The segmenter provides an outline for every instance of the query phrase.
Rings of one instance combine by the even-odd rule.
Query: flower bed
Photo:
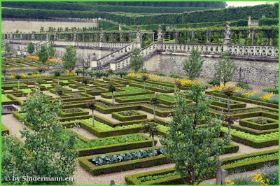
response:
[[[240,120],[239,123],[242,127],[243,126],[254,129],[259,130],[263,130],[274,129],[278,128],[278,121],[276,120],[264,117],[255,117],[257,118],[252,118],[244,119]]]
[[[79,162],[81,166],[94,175],[106,174],[114,172],[124,171],[133,169],[137,168],[141,168],[154,166],[169,163],[167,159],[162,153],[158,153],[155,155],[147,157],[148,156],[143,156],[142,153],[140,152],[143,152],[147,150],[158,149],[158,147],[156,148],[144,148],[140,150],[134,150],[111,153],[104,154],[103,156],[108,157],[114,157],[115,154],[118,157],[127,157],[127,153],[134,154],[134,153],[138,154],[140,153],[142,154],[138,156],[141,159],[137,159],[122,161],[116,163],[101,165],[97,165],[92,163],[92,159],[99,157],[97,156],[88,156],[79,158]]]
[[[119,91],[114,92],[114,96],[116,97],[120,97],[132,95],[139,95],[152,93],[151,91],[145,90],[141,88],[135,87],[125,87],[123,88]],[[110,92],[106,92],[108,93],[102,93],[101,96],[102,97],[109,99],[113,98],[112,97],[112,93]]]
[[[114,112],[112,113],[112,117],[116,119],[121,121],[125,121],[140,120],[147,119],[147,116],[146,115],[133,110],[128,110],[130,111],[126,111]]]
[[[228,158],[222,159],[222,167],[227,170],[228,170],[230,174],[236,172],[242,172],[254,170],[262,167],[266,164],[272,163],[276,164],[278,159],[277,155],[275,155],[279,150],[269,150],[267,151],[262,151],[262,152],[246,154],[246,155],[235,156]],[[141,173],[130,175],[125,177],[126,183],[133,185],[139,185],[141,184],[146,185],[150,185],[173,184],[182,184],[184,183],[180,175],[175,172],[175,168],[169,168],[165,169],[160,170]],[[209,180],[211,177],[209,175]]]
[[[273,132],[269,134],[257,135],[250,134],[245,132],[233,129],[231,129],[231,135],[233,140],[239,143],[250,146],[256,148],[262,148],[271,146],[276,145],[278,145],[278,132]],[[228,132],[228,128],[224,127],[221,128],[222,132]]]

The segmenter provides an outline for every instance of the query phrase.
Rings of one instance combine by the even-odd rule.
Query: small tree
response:
[[[59,124],[58,115],[61,110],[61,103],[52,100],[47,96],[38,91],[28,98],[22,108],[24,113],[24,121],[34,130],[32,131],[25,129],[21,132],[22,136],[25,140],[25,144],[24,147],[31,153],[32,161],[29,162],[29,164],[32,169],[30,174],[35,175],[39,177],[58,177],[64,180],[63,183],[68,183],[72,181],[67,181],[67,178],[72,177],[76,167],[76,162],[77,154],[74,148],[75,142],[75,137],[70,134],[66,139],[65,136],[65,131],[60,123]],[[37,184],[46,182],[38,180],[40,181],[31,181]],[[53,182],[47,182],[50,183],[55,183]]]
[[[49,57],[48,48],[44,45],[42,45],[39,52],[39,60],[44,64],[45,64]]]
[[[153,106],[153,110],[154,120],[156,116],[156,115],[155,111],[156,113],[156,107],[160,102],[158,98],[156,97],[150,99],[152,100],[150,101]]]
[[[9,43],[6,43],[5,46],[5,64],[7,61],[7,56],[10,57],[11,51],[11,49]]]
[[[20,81],[21,77],[18,73],[15,77],[18,81],[17,80],[18,87],[18,91],[20,88]]]
[[[95,104],[93,103],[88,103],[87,106],[92,112],[92,127],[94,127],[94,111],[96,108]]]
[[[114,85],[110,83],[108,87],[109,92],[113,93],[112,94],[112,102],[114,105],[114,93],[116,90],[115,86]]]
[[[204,88],[199,85],[193,85],[191,92],[187,96],[191,98],[193,104],[188,104],[186,100],[186,95],[182,93],[178,93],[176,97],[177,102],[174,114],[170,123],[170,128],[168,134],[161,142],[166,150],[166,155],[171,161],[175,163],[176,171],[183,177],[186,184],[198,184],[209,177],[213,176],[218,167],[219,155],[223,152],[224,144],[223,140],[219,138],[220,132],[221,122],[208,113],[209,104],[204,94]],[[204,124],[204,126],[199,126],[200,124]]]
[[[144,90],[146,86],[146,81],[150,78],[145,74],[142,75],[142,79],[144,82]]]
[[[144,127],[144,131],[145,133],[149,133],[150,134],[150,138],[151,136],[153,141],[152,143],[152,146],[155,146],[155,142],[154,138],[157,134],[158,136],[157,124],[154,122],[148,122],[146,123],[145,123]]]
[[[144,61],[140,54],[140,49],[137,48],[133,50],[130,58],[130,65],[132,69],[136,72],[143,68],[144,62]]]
[[[76,51],[74,47],[73,46],[69,46],[66,48],[66,52],[63,57],[64,64],[64,68],[70,71],[70,72],[75,69],[77,59],[76,55]]]
[[[121,71],[117,73],[120,77],[120,78],[124,78],[122,77],[127,75],[127,72],[123,71]]]
[[[35,47],[33,43],[32,42],[28,44],[27,48],[27,52],[31,55],[32,55],[35,49]]]
[[[215,69],[216,73],[215,72],[216,79],[223,83],[225,86],[227,82],[231,81],[235,72],[236,68],[236,66],[231,59],[230,60],[229,54],[225,53],[227,54],[223,54],[217,65],[215,65]]]
[[[6,79],[7,70],[3,68],[2,71],[2,73],[4,77],[4,82]]]
[[[190,57],[187,59],[186,60],[184,64],[184,70],[189,79],[193,80],[194,79],[199,78],[200,74],[202,70],[202,67],[204,62],[200,54],[197,50],[192,50],[191,53]]]
[[[53,58],[55,55],[56,50],[55,49],[53,46],[53,44],[51,44],[48,48],[48,50],[49,58]]]

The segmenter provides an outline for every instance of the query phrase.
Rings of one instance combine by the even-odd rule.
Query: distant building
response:
[[[248,27],[260,26],[259,25],[259,24],[258,20],[252,20],[251,16],[249,16],[248,19]]]

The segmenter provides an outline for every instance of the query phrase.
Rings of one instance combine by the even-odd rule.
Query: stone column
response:
[[[31,40],[35,40],[35,34],[33,32],[31,35]]]
[[[175,32],[175,42],[177,45],[178,41],[179,33],[177,32]]]
[[[251,32],[250,36],[251,34],[251,46],[255,45],[254,44],[255,30],[251,30],[250,32]]]
[[[161,42],[162,44],[163,40],[163,35],[161,27],[161,25],[159,25],[158,30],[158,39],[157,37],[158,42]]]
[[[49,41],[50,40],[49,35],[50,34],[46,34],[46,41]]]
[[[76,42],[77,40],[77,36],[75,32],[73,35],[73,41]]]
[[[229,45],[231,45],[231,40],[230,35],[231,37],[231,32],[230,27],[228,21],[225,26],[224,33],[224,40],[223,47],[223,51],[226,52],[229,50]]]
[[[135,43],[136,41],[136,46],[137,48],[141,48],[141,44],[142,38],[141,39],[142,35],[141,32],[139,28],[137,28],[136,35],[136,39]]]

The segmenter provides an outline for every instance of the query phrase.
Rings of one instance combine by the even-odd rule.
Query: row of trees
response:
[[[237,67],[236,66],[230,58],[229,54],[228,53],[224,53],[221,57],[217,64],[215,66],[215,76],[214,80],[219,83],[223,83],[224,85],[228,82],[231,81],[235,72]],[[189,80],[194,80],[199,78],[202,71],[202,69],[204,61],[200,53],[196,50],[192,50],[190,56],[185,60],[183,68]],[[130,59],[130,67],[136,72],[140,70],[142,70],[143,72],[144,61],[140,54],[140,49],[134,49],[132,52]]]
[[[229,54],[225,52],[221,57],[217,64],[215,64],[215,76],[214,81],[215,79],[218,83],[223,83],[225,86],[227,82],[228,82],[232,80],[234,74],[236,69],[236,66],[230,58]],[[185,60],[183,68],[187,76],[190,80],[193,80],[199,78],[202,71],[202,69],[204,61],[201,56],[199,52],[197,50],[193,50],[189,58]]]

